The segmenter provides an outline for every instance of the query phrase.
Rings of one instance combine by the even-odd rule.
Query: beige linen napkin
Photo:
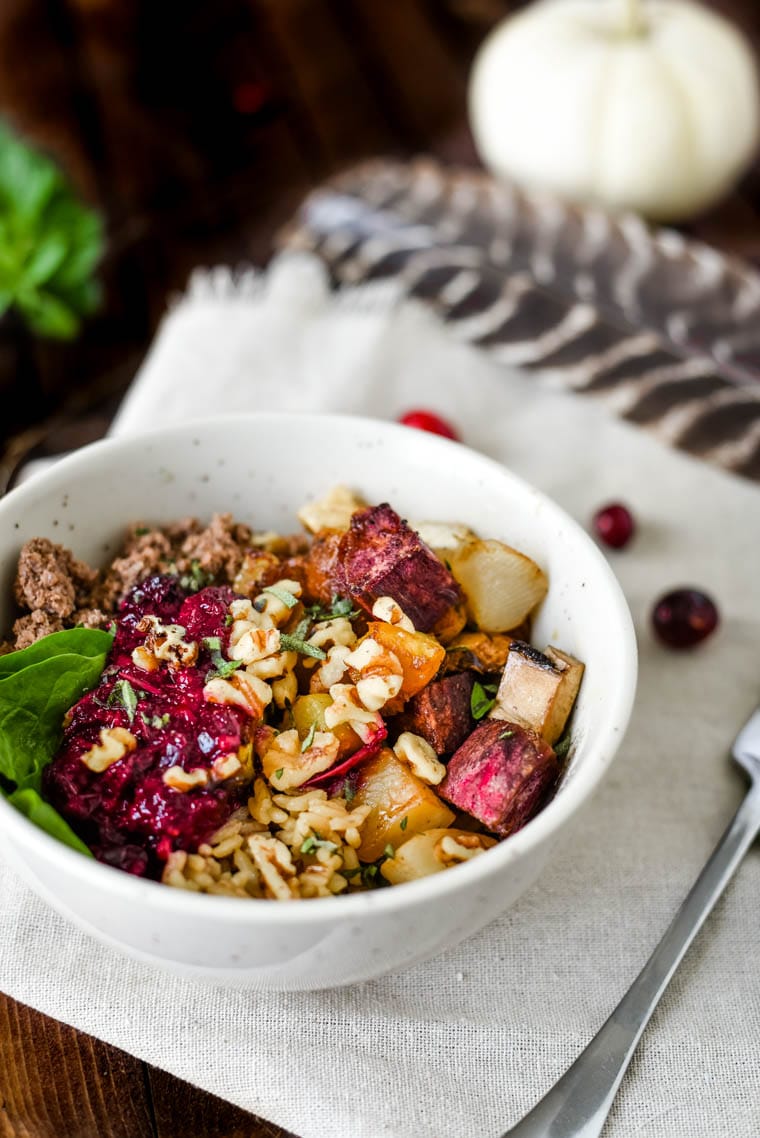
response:
[[[333,298],[317,262],[283,254],[267,274],[201,273],[166,319],[113,427],[119,434],[162,420],[202,416],[213,409],[274,408],[354,411],[391,419],[417,405],[451,417],[467,444],[495,457],[554,497],[584,525],[599,504],[617,497],[631,504],[640,526],[633,545],[609,556],[633,610],[640,644],[640,687],[629,734],[606,780],[535,885],[507,914],[458,948],[397,975],[329,992],[269,995],[195,984],[122,957],[78,931],[30,894],[7,866],[0,865],[0,987],[8,994],[308,1138],[495,1138],[531,1106],[578,1053],[611,1010],[651,951],[742,797],[743,778],[726,757],[729,741],[760,697],[760,489],[669,449],[590,399],[554,392],[457,342],[428,311],[382,287]],[[758,970],[760,851],[753,849],[680,968],[645,1035],[610,1115],[608,1138],[740,1138],[758,1133],[760,1006]],[[657,594],[686,583],[712,592],[723,614],[718,633],[696,651],[679,654],[659,646],[650,632],[649,613]]]

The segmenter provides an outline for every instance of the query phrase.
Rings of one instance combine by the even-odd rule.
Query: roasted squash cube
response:
[[[403,669],[403,680],[399,695],[404,699],[408,699],[422,689],[435,677],[445,658],[445,649],[433,637],[421,632],[410,632],[398,626],[382,622],[369,622],[367,635],[375,640],[383,647],[396,655]]]

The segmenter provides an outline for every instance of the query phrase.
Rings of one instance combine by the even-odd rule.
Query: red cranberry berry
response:
[[[424,430],[456,441],[460,441],[458,433],[446,420],[434,413],[419,408],[408,412],[398,418],[401,424]]]
[[[655,604],[652,613],[652,622],[655,633],[664,644],[673,649],[688,649],[703,641],[717,628],[719,621],[718,609],[712,599],[703,592],[694,588],[687,587],[673,590],[660,597]]]
[[[600,541],[613,548],[621,548],[629,542],[635,531],[635,525],[633,517],[629,509],[621,503],[609,503],[598,510],[594,515],[592,521],[594,531]]]

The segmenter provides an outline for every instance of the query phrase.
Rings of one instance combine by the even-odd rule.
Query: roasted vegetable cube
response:
[[[468,860],[496,844],[496,839],[487,835],[454,828],[437,828],[415,835],[396,850],[394,856],[385,860],[380,869],[382,876],[392,884],[399,884],[439,872],[460,861]],[[454,846],[454,857],[449,853],[445,839]]]
[[[461,672],[433,681],[412,698],[397,721],[403,730],[422,736],[433,748],[438,755],[449,755],[458,748],[470,732],[474,724],[471,713],[471,698],[474,681],[473,673]]]
[[[393,625],[383,622],[369,622],[367,636],[373,639],[388,651],[393,652],[398,659],[403,671],[402,685],[398,694],[404,700],[409,698],[422,689],[435,677],[445,658],[445,650],[433,637],[417,632],[409,632],[397,625]]]
[[[487,828],[501,837],[505,837],[519,829],[543,806],[555,784],[559,770],[559,763],[553,750],[538,734],[514,723],[491,719],[478,725],[449,761],[446,777],[437,789],[444,799],[459,809],[472,815]]]
[[[524,642],[514,641],[510,648],[491,717],[520,723],[539,733],[546,741],[553,745],[562,733],[577,695],[584,668],[580,661],[550,646],[544,654]]]
[[[313,693],[299,696],[293,703],[290,714],[293,723],[302,741],[308,739],[312,732],[324,732],[331,729],[339,743],[338,762],[358,750],[363,742],[347,722],[342,723],[328,730],[325,723],[325,710],[334,702],[328,693]]]
[[[349,529],[343,534],[340,544],[340,558],[348,593],[370,613],[374,603],[381,596],[391,596],[403,610],[417,630],[428,631],[461,599],[461,590],[447,568],[388,504],[383,504],[353,514]]]
[[[525,620],[543,599],[548,589],[548,577],[535,561],[500,541],[474,539],[464,543],[450,554],[449,560],[454,576],[463,589],[470,617],[482,632],[509,632]]]
[[[416,834],[432,828],[449,826],[454,819],[454,814],[431,789],[412,773],[409,766],[399,760],[390,749],[384,748],[380,753],[360,766],[353,778],[355,790],[353,806],[369,804],[371,809],[363,828],[362,842],[358,852],[359,859],[366,862],[374,861],[382,855],[388,845],[395,849]]]

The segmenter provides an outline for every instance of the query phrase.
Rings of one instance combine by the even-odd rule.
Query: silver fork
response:
[[[614,1098],[640,1038],[660,998],[687,950],[760,830],[760,709],[755,711],[737,736],[731,750],[732,756],[750,777],[750,787],[734,817],[655,950],[614,1011],[571,1066],[527,1115],[501,1138],[599,1138]]]

